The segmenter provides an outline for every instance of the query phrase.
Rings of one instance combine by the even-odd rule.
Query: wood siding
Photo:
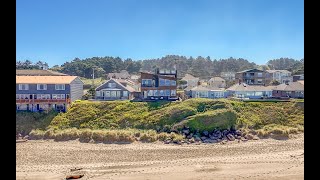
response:
[[[76,100],[81,99],[83,95],[83,83],[78,76],[77,78],[70,83],[70,96],[71,102],[75,101]]]

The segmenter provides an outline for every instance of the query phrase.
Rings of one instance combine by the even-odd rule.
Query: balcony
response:
[[[39,103],[65,103],[70,104],[71,100],[69,99],[16,99],[16,103],[34,104]]]

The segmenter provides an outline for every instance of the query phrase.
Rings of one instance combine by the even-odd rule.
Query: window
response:
[[[170,96],[170,90],[165,90],[165,96]]]
[[[45,84],[37,84],[37,90],[47,90],[47,85]]]
[[[171,96],[176,96],[176,90],[171,90]]]
[[[108,87],[111,88],[115,88],[116,87],[116,83],[108,83]]]
[[[65,94],[52,94],[52,99],[65,99]]]
[[[148,90],[147,93],[148,91],[148,96],[153,96],[153,90]]]
[[[29,84],[19,84],[19,90],[29,90]]]
[[[165,79],[159,79],[159,86],[165,86]]]
[[[38,99],[50,99],[50,94],[39,94],[37,95]]]
[[[261,84],[262,83],[262,79],[257,79],[257,83]]]
[[[126,97],[128,96],[128,91],[123,91],[123,96]]]
[[[258,73],[258,77],[262,77],[262,73]]]
[[[165,82],[165,86],[170,86],[170,80],[166,79]]]
[[[120,91],[116,91],[116,97],[120,97],[121,95],[120,96],[121,92]]]
[[[164,96],[164,90],[160,90],[159,92],[159,96]]]
[[[56,84],[55,86],[55,90],[65,90],[65,84]]]
[[[20,99],[20,94],[16,94],[16,99]]]
[[[158,90],[154,90],[154,96],[158,96]]]
[[[152,85],[152,80],[150,79],[142,79],[142,81],[141,82],[143,87],[152,87],[153,83]]]
[[[96,91],[96,96],[99,97],[101,96],[100,93],[101,95],[100,91]]]
[[[171,86],[176,86],[176,81],[175,80],[171,80]]]
[[[110,91],[111,93],[111,97],[116,97],[116,91]]]
[[[263,96],[263,92],[255,92],[255,96]]]

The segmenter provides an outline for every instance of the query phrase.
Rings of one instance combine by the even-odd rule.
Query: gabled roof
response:
[[[199,80],[199,78],[197,78],[189,74],[185,74],[185,76],[180,80],[186,80],[184,81],[191,80]]]
[[[123,88],[130,92],[134,92],[136,90],[132,87],[127,85],[128,86],[125,86],[122,84],[116,79],[112,79],[108,80],[104,83],[99,86],[94,90],[96,90],[107,83],[111,81],[115,82],[116,83]]]
[[[287,70],[266,70],[266,72],[271,73],[279,72],[284,73],[291,73]]]
[[[48,70],[39,70],[35,69],[33,70],[23,69],[21,70],[16,70],[16,75],[21,76],[69,76],[69,75],[54,71]]]
[[[242,71],[236,73],[239,73],[250,72],[254,71],[252,72],[265,72],[263,71],[255,68],[253,69],[244,70]]]
[[[16,84],[69,84],[79,76],[16,76]],[[82,82],[81,79],[80,81]]]
[[[304,85],[302,83],[298,82],[291,82],[287,84],[281,84],[277,86],[274,88],[273,89],[273,90],[286,91],[304,91]]]
[[[209,81],[219,82],[224,81],[225,81],[223,78],[219,77],[212,77]]]
[[[197,86],[195,87],[194,87],[190,90],[195,91],[210,91],[210,89],[204,86]]]
[[[239,84],[238,82],[237,84],[235,84],[227,89],[229,91],[273,91],[271,90],[275,87],[273,86],[264,86],[252,85],[248,85],[244,83]]]

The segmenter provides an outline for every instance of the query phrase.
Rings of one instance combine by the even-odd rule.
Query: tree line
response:
[[[175,66],[178,72],[178,77],[182,77],[187,73],[207,80],[213,76],[219,76],[223,72],[238,72],[246,69],[257,68],[263,70],[273,69],[277,70],[281,69],[290,71],[294,74],[304,74],[304,59],[298,60],[287,58],[282,58],[270,60],[264,65],[259,65],[242,58],[237,59],[232,57],[225,59],[211,59],[209,56],[205,57],[199,56],[195,58],[191,56],[190,57],[175,55],[168,55],[161,58],[153,59],[138,60],[134,61],[130,58],[122,59],[119,57],[112,57],[108,56],[104,57],[95,57],[82,59],[76,58],[69,62],[64,63],[60,66],[56,65],[49,69],[70,75],[74,75],[87,78],[91,78],[92,73],[94,69],[95,77],[105,77],[107,73],[115,72],[119,72],[122,70],[126,70],[131,74],[136,74],[142,71],[152,71],[156,68],[165,69],[169,69]],[[17,61],[17,69],[32,69],[33,67],[31,61],[27,60],[29,62],[27,63],[23,61]],[[38,69],[35,65],[34,69]]]

